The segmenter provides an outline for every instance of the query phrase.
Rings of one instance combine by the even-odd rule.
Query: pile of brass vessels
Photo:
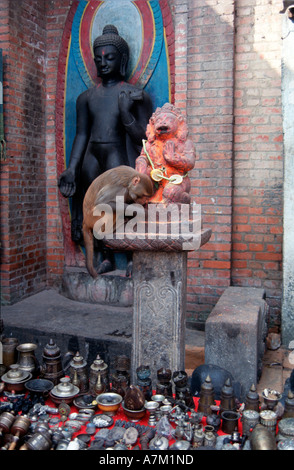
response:
[[[214,385],[208,374],[196,396],[191,395],[188,374],[184,371],[172,371],[163,367],[157,370],[157,381],[153,385],[151,381],[151,372],[148,365],[140,365],[136,370],[136,383],[130,383],[130,359],[125,356],[115,357],[112,374],[107,363],[99,356],[90,364],[77,352],[68,357],[68,364],[64,367],[59,347],[51,339],[42,352],[42,361],[38,362],[35,353],[37,346],[31,343],[18,344],[17,338],[3,338],[3,363],[1,367],[0,402],[0,450],[187,450],[191,451],[216,449],[221,450],[294,450],[294,398],[291,388],[282,404],[282,395],[275,390],[265,389],[260,397],[253,383],[242,404],[235,396],[233,384],[229,378],[223,383],[220,395],[216,401]]]

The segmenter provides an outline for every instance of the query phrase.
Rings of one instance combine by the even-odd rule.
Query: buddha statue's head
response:
[[[116,27],[112,25],[105,25],[102,35],[97,37],[94,41],[93,46],[94,59],[99,77],[124,78],[126,74],[126,70],[129,58],[129,48],[127,42],[120,36]]]

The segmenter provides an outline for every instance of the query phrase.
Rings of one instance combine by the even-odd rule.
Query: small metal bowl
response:
[[[32,394],[33,394],[46,397],[49,395],[50,390],[54,387],[54,383],[52,381],[45,379],[38,378],[36,379],[32,379],[25,383],[25,388]]]
[[[262,396],[264,400],[264,402],[268,409],[269,409],[273,410],[274,408],[282,397],[281,393],[278,392],[278,391],[270,389],[264,389],[262,393]]]
[[[106,414],[111,416],[115,415],[119,408],[122,401],[122,396],[116,393],[110,392],[106,392],[97,396],[96,399],[98,408]]]
[[[152,396],[151,399],[152,400],[161,404],[164,401],[165,397],[164,395],[160,394],[156,394]]]
[[[159,403],[155,401],[146,401],[145,403],[145,407],[147,411],[151,412],[155,412],[159,407]]]
[[[79,409],[94,409],[97,407],[97,403],[95,401],[94,397],[91,395],[78,395],[73,401],[74,405]]]

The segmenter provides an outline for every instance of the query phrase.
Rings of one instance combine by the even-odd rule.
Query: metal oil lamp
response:
[[[70,363],[69,374],[72,383],[77,386],[80,390],[80,394],[86,393],[89,389],[89,381],[87,367],[87,363],[85,359],[81,356],[79,352],[77,352]]]
[[[91,395],[96,396],[98,391],[96,390],[97,386],[98,378],[101,385],[102,392],[106,392],[110,390],[109,383],[109,377],[108,366],[98,354],[96,358],[93,362],[90,367],[89,376],[89,391]]]
[[[260,408],[260,398],[258,393],[254,384],[253,383],[246,397],[245,402],[245,409],[251,409],[256,411],[259,412]]]
[[[201,386],[200,395],[198,406],[198,411],[202,412],[205,416],[210,415],[212,412],[211,406],[215,405],[214,394],[214,388],[209,375],[208,375],[205,380]]]
[[[221,390],[220,405],[220,414],[224,411],[235,411],[236,409],[236,402],[233,389],[230,378],[228,378],[225,383]]]
[[[64,376],[64,372],[63,370],[60,349],[52,339],[50,339],[48,344],[45,347],[42,353],[43,363],[41,369],[41,376],[45,379],[52,381],[54,385],[58,385],[60,378]]]

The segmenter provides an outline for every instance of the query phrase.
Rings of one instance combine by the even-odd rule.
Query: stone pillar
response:
[[[149,365],[151,372],[152,385],[156,384],[157,370],[163,367],[169,369],[173,372],[177,370],[184,370],[185,360],[185,327],[186,305],[187,257],[187,252],[154,252],[134,252],[133,258],[134,305],[133,310],[133,335],[132,368],[133,380],[135,384],[135,369],[141,365]]]
[[[267,331],[267,323],[268,307],[265,300],[265,293],[263,289],[255,288],[233,287],[231,286],[225,290],[210,314],[206,322],[205,331],[205,363],[223,368],[229,372],[234,377],[234,381],[239,383],[242,387],[241,394],[244,399],[253,384],[257,384],[261,374],[262,368],[262,361],[265,349],[265,342]]]
[[[282,90],[283,112],[284,144],[284,228],[283,251],[283,291],[282,314],[282,342],[285,347],[289,347],[290,342],[294,340],[294,162],[293,158],[294,152],[294,62],[294,0],[293,5],[288,8],[284,14],[283,23],[282,75]]]

